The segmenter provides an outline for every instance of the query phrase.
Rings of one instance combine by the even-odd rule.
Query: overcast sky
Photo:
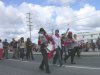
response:
[[[17,39],[20,38],[22,36],[27,38],[28,36],[29,38],[29,30],[26,21],[27,21],[26,16],[27,18],[27,14],[25,13],[31,12],[32,22],[33,22],[32,25],[33,25],[32,28],[33,29],[32,34],[32,40],[33,42],[37,42],[38,32],[40,27],[41,27],[45,28],[48,33],[50,33],[52,29],[59,29],[60,31],[60,33],[66,32],[67,28],[70,28],[70,32],[71,31],[75,32],[73,33],[80,32],[88,31],[93,32],[99,32],[100,30],[100,5],[99,7],[100,0],[0,0],[0,39],[1,37],[3,39],[8,38],[10,41],[13,37]],[[69,27],[68,25],[69,23]]]

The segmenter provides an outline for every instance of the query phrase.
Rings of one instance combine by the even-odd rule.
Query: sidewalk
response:
[[[88,52],[81,52],[81,55],[86,56],[100,56],[100,51],[94,51],[96,52],[90,51]],[[33,54],[37,54],[37,55],[42,53],[40,52],[33,52]],[[9,51],[10,55],[11,54],[13,53]]]
[[[86,56],[99,56],[100,55],[100,51],[93,52],[89,51],[91,52],[81,52],[81,55]],[[39,52],[33,52],[33,54],[42,54]]]
[[[83,55],[86,56],[84,55],[89,56],[99,56],[100,55],[100,51],[96,52],[82,52],[81,55]]]

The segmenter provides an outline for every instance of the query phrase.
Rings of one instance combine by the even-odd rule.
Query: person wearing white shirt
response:
[[[77,56],[80,57],[80,41],[76,34],[74,34],[74,45],[75,55],[77,52]]]
[[[59,35],[59,30],[55,30],[55,33],[52,37],[54,41],[55,45],[54,45],[56,53],[54,56],[53,60],[53,64],[56,64],[58,58],[60,66],[62,66],[61,53],[61,37]]]

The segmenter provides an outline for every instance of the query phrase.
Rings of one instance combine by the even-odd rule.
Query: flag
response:
[[[50,60],[52,58],[55,51],[54,49],[53,51],[49,52],[48,55],[48,60]]]
[[[55,53],[54,45],[54,41],[53,41],[47,45],[49,46],[47,47],[49,51],[48,54],[48,60],[50,60],[53,56],[54,51]]]

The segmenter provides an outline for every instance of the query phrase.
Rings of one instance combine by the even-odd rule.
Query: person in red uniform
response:
[[[68,55],[64,58],[65,64],[67,60],[69,57],[71,57],[71,64],[75,64],[74,59],[75,54],[74,47],[75,43],[73,37],[72,38],[72,33],[73,32],[69,31],[67,36],[67,40],[65,42],[66,47],[68,51]]]
[[[0,60],[4,59],[3,58],[3,44],[1,38],[0,40]]]
[[[51,73],[49,67],[48,58],[48,54],[46,49],[48,42],[46,35],[46,31],[42,28],[41,27],[39,31],[39,35],[38,39],[39,39],[38,43],[40,46],[40,52],[42,53],[43,59],[39,67],[40,70],[44,70],[44,66],[46,70],[46,73]]]

